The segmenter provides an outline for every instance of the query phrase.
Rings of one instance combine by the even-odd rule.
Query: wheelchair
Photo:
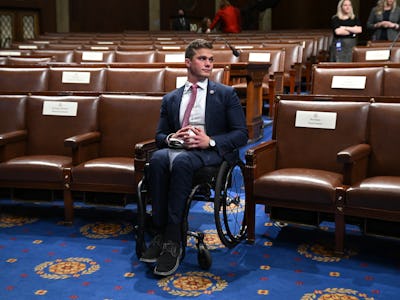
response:
[[[228,248],[232,248],[245,238],[247,229],[245,217],[245,207],[244,168],[244,164],[242,160],[238,159],[233,165],[224,160],[221,165],[204,167],[195,172],[191,192],[187,199],[182,226],[182,247],[183,251],[181,260],[184,259],[188,236],[192,237],[196,240],[197,258],[200,268],[207,270],[212,266],[212,258],[209,250],[204,241],[205,235],[201,232],[189,231],[188,216],[192,201],[205,201],[214,203],[214,217],[216,229],[219,237],[224,246]],[[146,210],[149,203],[148,190],[148,163],[145,167],[144,175],[138,186],[138,220],[136,242],[136,254],[139,259],[146,249],[145,236],[147,230],[151,234],[151,214]]]

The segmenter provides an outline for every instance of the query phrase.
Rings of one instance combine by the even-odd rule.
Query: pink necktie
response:
[[[188,125],[191,112],[192,109],[195,103],[197,94],[197,88],[198,88],[197,84],[193,84],[191,88],[192,89],[189,101],[185,111],[184,116],[182,122],[182,127],[184,127]]]

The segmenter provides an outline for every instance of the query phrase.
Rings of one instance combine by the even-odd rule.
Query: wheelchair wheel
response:
[[[231,166],[227,162],[223,162],[218,174],[215,187],[214,210],[214,214],[217,232],[221,241],[226,247],[231,248],[241,241],[245,236],[247,227],[245,220],[245,199],[244,176],[244,164],[240,159],[236,164]]]

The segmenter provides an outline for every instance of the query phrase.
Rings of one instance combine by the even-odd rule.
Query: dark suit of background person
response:
[[[371,11],[369,17],[367,21],[367,29],[373,32],[371,40],[385,40],[394,41],[400,29],[400,8],[394,0],[391,8],[389,2],[380,0],[377,4]],[[385,4],[389,4],[388,9],[384,9]]]
[[[361,22],[354,14],[351,1],[349,0],[339,0],[337,7],[337,13],[332,17],[331,21],[331,25],[333,32],[334,37],[332,43],[330,52],[331,56],[330,60],[338,62],[352,62],[352,51],[353,47],[357,44],[357,37],[362,31]]]
[[[142,256],[141,261],[158,263],[153,272],[158,275],[168,276],[176,270],[176,265],[170,272],[164,270],[165,260],[174,255],[179,255],[176,263],[179,264],[182,239],[181,225],[183,220],[186,201],[192,189],[192,180],[194,172],[203,166],[220,165],[224,159],[233,163],[238,157],[238,148],[246,144],[248,139],[248,134],[243,109],[235,90],[231,87],[214,82],[208,79],[213,65],[212,48],[212,43],[199,39],[189,44],[198,47],[191,58],[186,50],[185,64],[188,69],[188,81],[181,87],[164,96],[161,107],[159,124],[156,133],[156,143],[159,149],[152,155],[149,165],[149,184],[152,203],[152,220],[159,234],[154,238],[146,252]],[[194,107],[200,115],[204,116],[204,124],[192,123],[197,114],[192,111],[189,126],[181,127],[182,117],[185,105],[180,106],[183,98],[190,97],[192,84],[196,83],[200,86],[197,93],[196,104],[201,106],[201,92],[205,98],[205,110]],[[182,150],[169,149],[171,137],[185,139],[191,148]],[[204,130],[194,129],[197,141],[193,140],[193,136],[188,137],[188,130],[192,125],[198,128],[203,125]],[[169,245],[171,255],[163,255],[166,245]],[[160,255],[160,238],[163,250]],[[171,163],[171,157],[178,154]],[[200,76],[196,74],[204,74]]]
[[[190,31],[190,22],[186,17],[183,9],[179,9],[178,12],[178,16],[173,20],[172,29],[176,31]]]

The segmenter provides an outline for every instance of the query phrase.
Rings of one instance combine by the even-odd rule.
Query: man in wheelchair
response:
[[[233,162],[238,159],[238,151],[234,151],[247,143],[248,135],[243,109],[236,93],[232,87],[220,84],[209,80],[213,66],[212,43],[202,39],[196,39],[189,44],[185,51],[185,64],[187,68],[187,81],[185,85],[165,95],[162,102],[159,122],[156,134],[156,144],[159,149],[153,153],[149,163],[148,176],[149,190],[152,201],[152,220],[157,233],[140,259],[142,262],[155,263],[154,274],[165,276],[173,274],[178,268],[182,254],[182,242],[183,236],[182,229],[186,200],[191,192],[193,174],[202,167],[219,165],[224,161]]]

